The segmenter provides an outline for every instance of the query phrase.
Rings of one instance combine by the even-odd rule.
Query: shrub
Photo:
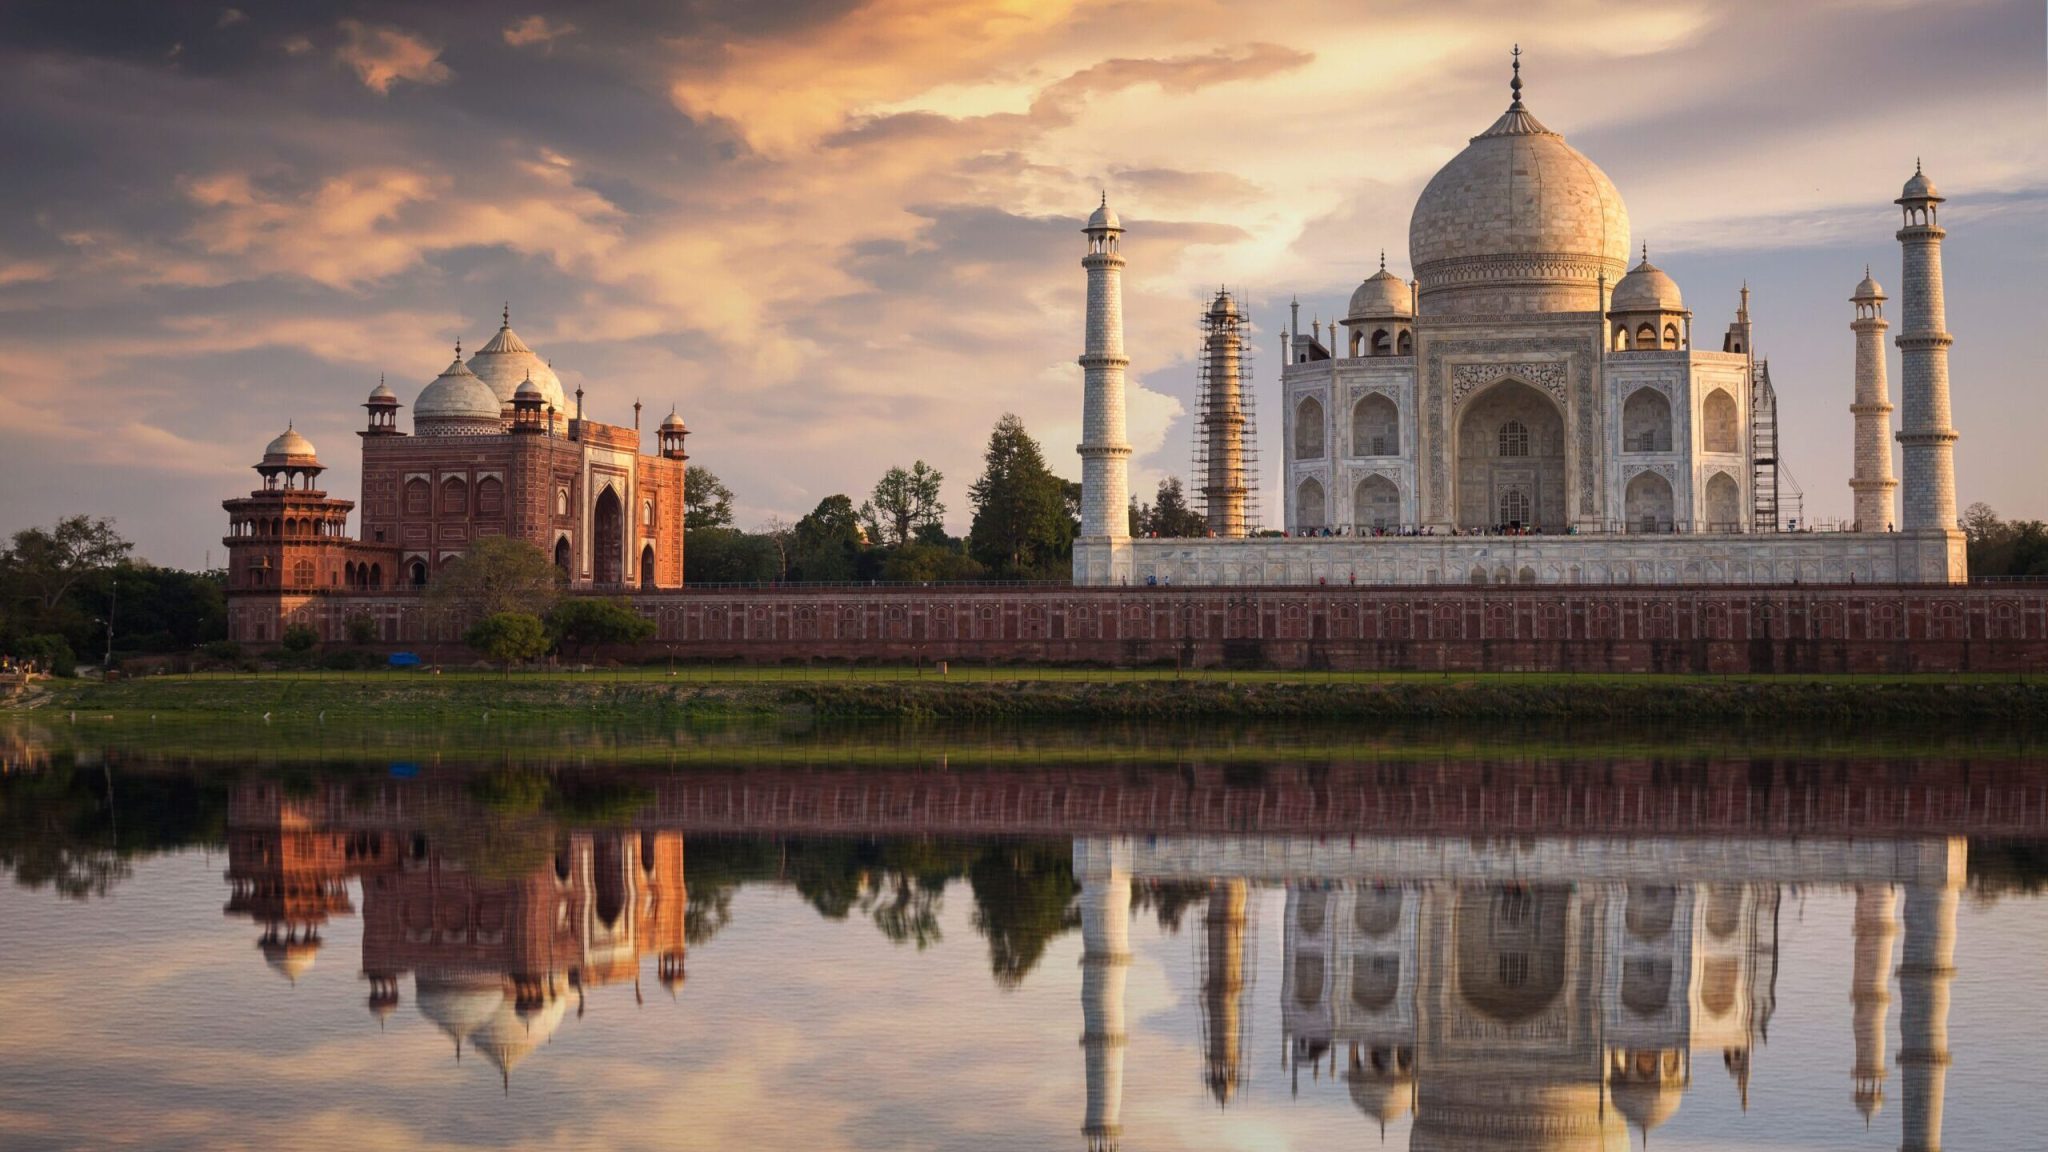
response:
[[[366,614],[357,613],[347,616],[345,623],[346,634],[349,642],[356,645],[366,645],[377,641],[377,629],[375,621]]]
[[[53,634],[39,634],[23,639],[14,645],[14,655],[22,661],[35,663],[45,671],[60,677],[69,677],[75,674],[76,666],[75,656],[64,636]]]
[[[355,649],[340,649],[325,654],[320,658],[319,665],[324,669],[338,671],[364,671],[375,670],[384,663],[377,653]]]
[[[537,616],[521,612],[499,612],[486,617],[468,630],[464,637],[465,644],[493,660],[507,665],[536,658],[546,653],[550,645],[546,627]]]
[[[650,639],[656,631],[655,624],[618,601],[590,598],[574,598],[559,602],[547,617],[548,630],[555,642],[565,647],[580,646],[588,650],[604,644],[632,643]]]
[[[209,659],[226,662],[240,661],[243,653],[240,643],[230,640],[219,640],[203,644],[200,649],[201,654]]]
[[[281,646],[285,651],[293,653],[305,653],[311,651],[319,642],[319,635],[315,629],[305,624],[294,624],[286,627],[280,637]]]

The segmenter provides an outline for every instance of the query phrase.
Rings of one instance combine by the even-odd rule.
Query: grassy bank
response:
[[[1528,674],[1349,674],[1067,670],[957,669],[946,678],[913,669],[868,668],[829,674],[814,670],[722,668],[581,673],[486,674],[319,673],[257,676],[170,676],[111,683],[69,682],[47,685],[32,712],[47,720],[55,714],[241,722],[371,719],[384,724],[435,724],[492,714],[504,719],[600,719],[665,723],[739,718],[974,721],[1082,720],[1089,721],[1277,720],[1394,723],[1516,722],[1863,725],[1930,725],[1953,731],[2031,729],[2048,725],[2048,684],[2011,677],[1721,677]]]

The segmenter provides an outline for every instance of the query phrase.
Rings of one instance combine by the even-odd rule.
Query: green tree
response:
[[[634,643],[651,639],[656,631],[656,624],[617,600],[580,597],[565,599],[556,604],[546,618],[548,632],[554,643],[565,647],[580,646],[589,651],[601,645]]]
[[[428,600],[462,621],[477,621],[493,615],[512,613],[541,617],[552,607],[560,592],[564,574],[536,545],[507,536],[485,536],[473,542],[465,553],[434,576],[428,588]]]
[[[684,484],[685,526],[686,534],[706,529],[729,528],[733,523],[732,503],[735,493],[707,468],[694,465],[686,467]]]
[[[967,550],[979,563],[1005,577],[1053,575],[1069,558],[1078,526],[1071,513],[1068,483],[1049,472],[1040,447],[1014,414],[1004,414],[993,430],[985,454],[985,471],[968,490],[975,510]]]
[[[910,543],[922,529],[941,524],[946,509],[940,498],[943,474],[918,459],[909,471],[897,466],[890,468],[876,484],[869,501],[861,507],[861,517],[876,542],[899,547]]]
[[[319,644],[319,634],[312,626],[301,623],[296,623],[285,627],[280,636],[280,644],[285,651],[293,653],[304,653],[310,651]]]
[[[790,557],[795,579],[808,582],[841,582],[853,580],[858,575],[858,561],[862,546],[862,532],[858,516],[849,497],[842,494],[824,498],[812,512],[797,522],[792,534]]]
[[[974,900],[973,924],[989,942],[992,972],[999,986],[1009,990],[1018,986],[1042,956],[1050,941],[1081,924],[1075,900],[1081,890],[1073,877],[1070,852],[1060,851],[1057,845],[1019,844],[993,846],[971,865],[967,873]]]
[[[1206,518],[1190,506],[1186,498],[1182,483],[1178,477],[1166,477],[1159,482],[1154,504],[1150,507],[1144,534],[1162,537],[1201,537],[1207,534]]]
[[[1968,569],[1973,577],[2048,575],[2048,525],[2040,521],[2004,521],[1989,505],[1980,502],[1971,504],[1961,519],[1966,541]]]
[[[523,612],[506,611],[488,614],[464,634],[465,645],[508,667],[515,663],[538,658],[548,651],[550,644],[546,626],[539,617]]]
[[[765,582],[778,578],[780,567],[779,551],[776,542],[765,536],[722,527],[691,531],[685,551],[685,583],[689,585]]]
[[[109,568],[127,557],[134,546],[118,535],[111,520],[77,515],[59,520],[51,529],[29,528],[15,533],[11,547],[0,559],[12,587],[35,603],[46,614],[54,612],[71,588],[89,573]]]
[[[956,545],[914,543],[891,550],[881,566],[882,577],[890,582],[903,583],[968,582],[985,578],[986,569]]]
[[[349,643],[356,645],[365,645],[373,643],[377,639],[378,631],[375,621],[368,615],[363,613],[352,613],[345,619],[345,627]]]

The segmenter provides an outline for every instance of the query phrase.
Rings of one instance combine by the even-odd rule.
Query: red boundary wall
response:
[[[1613,671],[1618,672],[1849,672],[2048,671],[2048,586],[1692,586],[1029,588],[961,585],[929,587],[790,587],[632,594],[628,603],[658,624],[657,639],[627,656],[765,662],[926,660],[1352,669]],[[285,621],[311,623],[330,641],[344,640],[350,615],[369,616],[385,644],[422,646],[457,659],[458,627],[435,619],[417,596],[340,593],[276,605]]]

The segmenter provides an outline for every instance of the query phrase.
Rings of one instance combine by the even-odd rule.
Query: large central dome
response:
[[[1418,199],[1410,224],[1410,254],[1419,283],[1423,314],[1456,315],[1599,311],[1601,277],[1611,286],[1627,269],[1629,219],[1619,192],[1595,164],[1539,122],[1522,105],[1518,72],[1511,108],[1435,175]]]

